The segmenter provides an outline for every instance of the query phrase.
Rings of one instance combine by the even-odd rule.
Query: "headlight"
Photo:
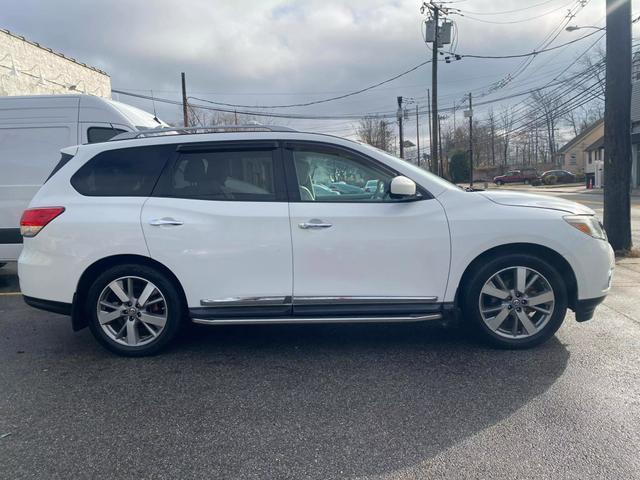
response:
[[[607,240],[607,236],[602,224],[600,222],[595,216],[587,215],[571,215],[563,217],[567,223],[584,233],[594,238],[598,239]]]

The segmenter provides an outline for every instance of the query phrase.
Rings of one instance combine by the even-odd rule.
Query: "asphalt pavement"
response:
[[[0,269],[0,478],[68,478],[417,479],[427,478],[640,479],[640,259],[627,259],[618,264],[612,292],[591,321],[579,324],[570,313],[554,340],[528,351],[501,351],[484,347],[457,329],[436,324],[289,326],[194,326],[183,333],[175,345],[161,356],[139,359],[118,358],[102,349],[86,330],[73,334],[68,318],[28,308],[18,293],[13,267]]]

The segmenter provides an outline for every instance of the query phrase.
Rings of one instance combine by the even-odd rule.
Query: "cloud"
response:
[[[329,92],[345,92],[382,80],[429,58],[430,53],[421,39],[419,2],[406,0],[334,1],[330,0],[264,1],[160,0],[112,0],[108,3],[72,0],[3,0],[3,26],[42,44],[105,70],[111,75],[114,88],[145,90],[153,89],[157,95],[178,98],[180,71],[186,71],[190,91],[209,98],[236,103],[267,104],[322,98]],[[459,28],[459,52],[501,54],[529,52],[563,18],[564,10],[533,21],[511,25],[493,25],[454,16]],[[342,101],[303,110],[314,113],[388,111],[394,110],[396,95],[424,97],[431,79],[428,66],[378,90]],[[440,67],[442,102],[451,103],[456,95],[498,79],[516,67],[519,61],[464,61]],[[470,0],[452,6],[475,11],[509,10],[531,6],[529,0],[511,1]],[[578,46],[533,64],[529,75],[542,74],[563,63],[587,46]],[[576,23],[602,23],[605,7],[592,1],[576,19]],[[501,19],[523,19],[562,5],[562,0],[549,5],[497,17]],[[575,38],[564,31],[558,41]],[[179,116],[176,109],[165,109],[168,115]],[[492,16],[477,16],[483,19],[497,18]]]

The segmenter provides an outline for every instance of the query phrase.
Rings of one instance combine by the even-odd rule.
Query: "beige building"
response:
[[[75,60],[6,30],[0,28],[0,96],[19,95],[32,95],[78,93],[85,93],[102,97],[111,98],[111,79],[105,72]]]
[[[574,138],[562,147],[556,154],[557,159],[562,168],[573,173],[582,174],[593,173],[593,156],[589,162],[588,148],[592,145],[604,135],[604,120],[600,119],[589,126],[579,135]]]

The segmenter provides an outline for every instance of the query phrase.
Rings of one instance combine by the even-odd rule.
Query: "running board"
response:
[[[218,319],[206,319],[192,318],[193,323],[208,325],[246,325],[269,324],[318,324],[341,323],[405,323],[441,320],[443,317],[441,313],[434,313],[423,315],[397,316],[348,317],[319,317],[313,318],[309,317],[283,318],[240,318]]]

